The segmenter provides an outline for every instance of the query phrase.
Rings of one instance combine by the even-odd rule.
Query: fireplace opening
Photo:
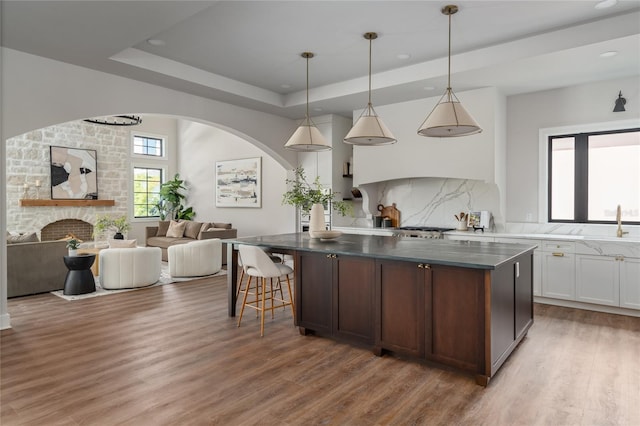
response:
[[[43,227],[41,231],[41,241],[53,241],[63,239],[71,234],[83,241],[89,241],[93,240],[93,225],[87,222],[77,219],[63,219],[49,224]]]

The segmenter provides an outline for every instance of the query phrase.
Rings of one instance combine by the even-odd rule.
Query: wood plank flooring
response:
[[[406,425],[640,425],[640,319],[544,305],[535,306],[535,323],[526,338],[486,389],[476,385],[472,377],[389,355],[377,358],[370,351],[314,336],[301,336],[293,325],[290,310],[277,311],[275,319],[266,321],[264,338],[259,338],[259,322],[251,311],[243,320],[242,327],[236,328],[236,320],[227,317],[225,276],[70,302],[48,294],[8,300],[13,328],[0,333],[1,425]]]

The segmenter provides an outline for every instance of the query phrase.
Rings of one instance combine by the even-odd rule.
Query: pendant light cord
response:
[[[451,77],[451,14],[448,15],[449,21],[449,31],[448,36],[449,40],[448,45],[448,84],[447,86],[450,91],[451,87],[450,81]]]
[[[309,56],[306,56],[306,117],[308,121],[310,119],[309,112]]]
[[[369,75],[369,85],[368,87],[369,91],[369,95],[368,104],[371,108],[372,104],[371,94],[372,86],[371,82],[372,78],[372,38],[369,38],[369,45],[370,43],[369,50],[369,71],[368,69]]]

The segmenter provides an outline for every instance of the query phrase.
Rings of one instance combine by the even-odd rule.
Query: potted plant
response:
[[[181,203],[187,198],[181,191],[187,189],[184,185],[185,181],[180,179],[178,174],[176,174],[173,179],[162,184],[160,188],[160,196],[158,201],[154,207],[161,220],[171,219],[178,220],[192,220],[196,213],[194,212],[192,207],[186,207]]]
[[[99,216],[94,227],[94,235],[99,234],[103,234],[105,231],[110,230],[114,231],[113,239],[124,239],[123,233],[127,232],[130,228],[130,225],[128,221],[126,216],[112,217],[106,215],[102,216]]]
[[[80,245],[80,241],[74,238],[67,240],[66,246],[68,249],[68,255],[71,256],[77,256],[77,249],[78,249]]]
[[[305,213],[310,213],[310,221],[309,230],[311,234],[314,231],[325,231],[324,212],[325,207],[329,205],[344,217],[349,211],[351,206],[344,202],[335,200],[335,196],[339,194],[328,189],[322,187],[319,175],[314,179],[313,183],[309,183],[306,178],[304,169],[301,167],[294,169],[295,179],[286,179],[287,184],[291,185],[291,188],[283,194],[282,203],[295,206],[299,208]]]

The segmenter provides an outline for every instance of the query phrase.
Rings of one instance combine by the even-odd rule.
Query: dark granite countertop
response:
[[[389,236],[349,234],[344,234],[333,240],[325,240],[313,239],[306,233],[283,234],[229,239],[221,240],[225,243],[256,245],[275,249],[305,251],[345,255],[371,257],[381,259],[411,261],[478,269],[494,269],[503,263],[526,252],[533,251],[536,246],[516,244],[468,241],[458,241],[416,238],[401,238]]]

